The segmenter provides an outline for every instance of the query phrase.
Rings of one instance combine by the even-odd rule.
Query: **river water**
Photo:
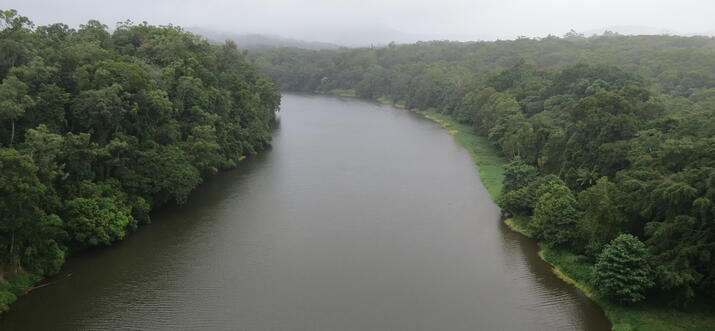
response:
[[[500,221],[499,210],[481,184],[471,158],[444,129],[412,112],[358,100],[285,94],[272,148],[241,163],[238,169],[212,177],[192,194],[186,206],[164,208],[153,215],[153,222],[112,247],[85,252],[72,258],[52,285],[25,294],[0,321],[1,330],[473,330],[607,330],[610,326],[601,309],[573,288],[556,278],[538,257],[536,243],[508,230]]]

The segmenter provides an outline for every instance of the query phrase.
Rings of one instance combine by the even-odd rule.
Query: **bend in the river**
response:
[[[536,243],[508,230],[500,221],[499,210],[481,184],[468,152],[459,146],[447,132],[434,123],[408,111],[358,100],[285,94],[273,149],[243,162],[238,169],[218,175],[200,187],[185,205],[156,212],[152,224],[142,227],[123,242],[108,248],[84,253],[68,262],[57,284],[36,290],[20,299],[0,322],[1,330],[150,329],[335,330],[604,330],[611,327],[600,308],[572,287],[558,280],[538,257]]]

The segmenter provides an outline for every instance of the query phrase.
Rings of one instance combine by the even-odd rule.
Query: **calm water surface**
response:
[[[66,265],[56,284],[33,291],[20,299],[0,321],[1,330],[479,330],[607,330],[610,325],[599,308],[577,291],[557,279],[537,256],[535,243],[507,230],[499,220],[499,210],[481,184],[469,154],[440,126],[409,112],[363,101],[285,94],[273,148],[242,163],[239,169],[215,176],[197,190],[185,206],[166,208],[154,214],[154,221],[115,246],[79,254]]]

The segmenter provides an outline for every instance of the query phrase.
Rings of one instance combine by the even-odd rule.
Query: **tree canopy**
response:
[[[122,22],[111,32],[99,21],[90,21],[75,30],[61,23],[35,27],[29,19],[12,10],[0,11],[0,270],[23,271],[44,275],[55,274],[71,251],[91,246],[108,245],[123,238],[140,223],[149,221],[149,210],[167,202],[184,203],[192,190],[206,177],[220,170],[236,166],[239,160],[265,148],[271,141],[269,127],[279,106],[280,97],[275,86],[261,75],[233,42],[215,45],[178,27]]]
[[[436,111],[472,126],[475,132],[487,138],[504,157],[512,161],[506,170],[502,194],[498,202],[508,214],[530,216],[536,233],[548,244],[575,251],[594,263],[609,243],[623,234],[631,234],[644,243],[655,277],[655,292],[663,292],[686,302],[698,294],[715,297],[715,67],[715,45],[712,37],[626,36],[607,34],[587,38],[574,33],[564,38],[554,37],[497,41],[467,42],[434,41],[384,47],[312,51],[288,48],[271,50],[253,55],[257,64],[286,90],[326,93],[336,90],[354,90],[358,97],[386,100],[411,108]]]

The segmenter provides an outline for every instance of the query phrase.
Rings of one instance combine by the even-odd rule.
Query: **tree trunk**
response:
[[[12,146],[14,138],[15,130],[14,118],[13,120],[12,118],[11,123],[11,131],[10,144],[8,145]]]
[[[15,264],[14,251],[14,244],[15,236],[15,232],[14,230],[12,231],[11,240],[10,252],[9,261],[14,269],[15,267],[15,270],[13,271],[17,272],[17,269]]]

